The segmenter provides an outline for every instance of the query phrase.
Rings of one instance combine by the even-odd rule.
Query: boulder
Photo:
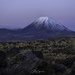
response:
[[[28,52],[23,52],[19,53],[14,57],[10,60],[10,66],[6,69],[5,74],[10,75],[24,75],[24,74],[29,75],[33,69],[37,69],[37,66],[44,60],[37,58],[39,57],[35,57],[37,56],[31,51],[26,51]],[[28,74],[26,74],[26,73],[27,73]]]

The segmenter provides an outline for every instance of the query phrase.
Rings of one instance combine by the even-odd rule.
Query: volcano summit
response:
[[[46,17],[41,17],[39,18],[35,21],[29,25],[25,28],[23,29],[28,32],[30,31],[31,33],[35,32],[33,33],[38,32],[36,33],[40,32],[40,30],[42,34],[43,31],[46,32],[46,33],[49,32],[47,33],[54,32],[65,30],[69,31],[69,29],[62,25],[58,23],[54,20],[52,18]],[[42,30],[42,31],[41,31],[41,30]]]

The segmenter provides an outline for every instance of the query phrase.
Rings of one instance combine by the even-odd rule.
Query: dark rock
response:
[[[73,57],[69,57],[64,59],[57,59],[56,58],[55,63],[60,64],[62,64],[69,68],[72,66],[75,60],[75,56],[71,56]]]
[[[19,49],[15,47],[13,47],[8,50],[10,50],[17,53],[20,53]]]
[[[6,73],[8,74],[6,75],[29,75],[25,73],[31,73],[29,72],[35,68],[36,69],[40,61],[41,62],[43,61],[37,57],[36,56],[36,55],[31,52],[33,51],[26,51],[28,52],[23,52],[18,54],[10,60],[10,67],[7,68],[5,72]],[[8,71],[7,72],[7,70],[8,70]]]
[[[71,68],[71,75],[75,75],[75,60]]]
[[[62,72],[66,72],[64,71],[68,68],[66,67],[62,64],[53,64],[53,67],[56,73],[57,71],[58,73],[61,72],[64,73]]]
[[[19,53],[20,53],[19,49],[15,47],[11,47],[13,48],[8,48],[7,52],[6,50],[7,56],[11,58],[15,56]]]
[[[6,53],[5,52],[0,50],[0,64],[4,61],[6,57]]]
[[[0,70],[0,75],[2,75],[2,72]]]
[[[49,70],[48,72],[49,67],[48,69],[48,63],[44,61],[40,62],[37,66],[37,68],[34,74],[33,72],[32,75],[49,75]]]
[[[6,53],[5,52],[0,50],[0,70],[1,70],[7,67],[6,55]]]
[[[71,73],[71,75],[75,75],[75,68],[72,68]]]
[[[4,75],[30,75],[30,74],[27,70],[23,68],[17,68],[19,67],[15,68],[13,70],[13,68],[5,72]]]
[[[36,52],[36,53],[35,53],[31,51],[26,51],[28,52],[22,52],[18,54],[10,60],[10,66],[6,68],[4,72],[5,74],[6,75],[53,75],[51,74],[52,72],[52,68],[50,67],[49,66],[48,62],[47,62],[41,58],[43,57],[41,53],[41,52],[34,51]],[[41,54],[41,57],[40,57],[36,55]],[[36,54],[37,52],[38,54]]]
[[[41,59],[45,58],[43,56],[43,55],[42,51],[32,51],[32,53],[36,55],[36,57],[40,58]]]
[[[75,56],[67,58],[66,59],[66,60],[64,64],[65,65],[70,68],[73,64],[75,60]]]

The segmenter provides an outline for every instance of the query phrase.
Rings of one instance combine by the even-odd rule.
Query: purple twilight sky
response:
[[[75,0],[0,0],[0,28],[3,27],[12,27],[12,28],[16,27],[20,28],[18,27],[24,27],[28,25],[34,21],[38,18],[42,16],[48,16],[52,18],[58,22],[75,31]]]

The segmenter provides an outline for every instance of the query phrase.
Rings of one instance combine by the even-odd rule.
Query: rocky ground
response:
[[[56,38],[52,39],[48,38],[43,40],[39,40],[27,42],[9,42],[3,43],[5,42],[0,42],[0,75],[75,75],[75,38],[71,38],[71,37],[69,38]]]

